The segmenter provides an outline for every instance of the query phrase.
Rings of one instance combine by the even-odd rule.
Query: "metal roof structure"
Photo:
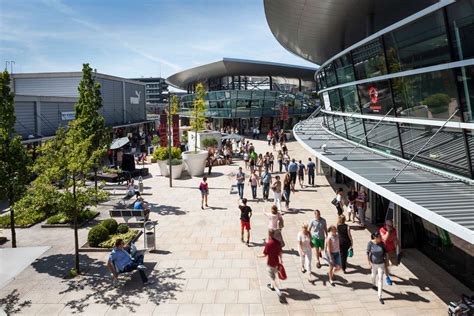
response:
[[[267,22],[273,34],[280,44],[291,52],[310,61],[320,65],[325,61],[339,52],[372,34],[387,27],[392,24],[429,6],[445,0],[341,0],[264,0],[264,6]]]
[[[474,245],[474,186],[461,181],[455,178],[451,178],[411,165],[396,179],[396,184],[389,181],[404,167],[405,162],[401,159],[381,154],[364,147],[358,148],[344,160],[344,159],[355,147],[354,143],[334,135],[322,126],[322,116],[305,120],[295,125],[293,132],[297,140],[309,151],[322,161],[332,167],[373,191],[400,206]],[[320,148],[326,144],[326,153]]]
[[[228,76],[242,75],[247,76],[279,76],[287,78],[295,78],[303,80],[314,81],[314,75],[317,69],[315,68],[284,64],[250,60],[227,58],[223,58],[222,60],[189,69],[179,72],[167,78],[167,83],[177,88],[186,89],[189,83],[198,83],[213,78]]]

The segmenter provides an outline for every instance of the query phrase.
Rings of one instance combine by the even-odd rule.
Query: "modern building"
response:
[[[25,143],[39,143],[43,140],[54,135],[58,127],[67,125],[68,121],[74,119],[74,106],[77,102],[79,94],[78,87],[82,77],[82,72],[57,72],[55,73],[17,73],[12,75],[12,89],[15,95],[16,132],[23,137]],[[101,111],[107,125],[113,127],[114,134],[118,137],[125,136],[130,133],[138,142],[150,130],[154,129],[154,122],[146,120],[145,102],[144,98],[145,92],[145,84],[140,82],[98,73],[94,73],[95,81],[101,84],[101,94],[103,101],[103,107]]]
[[[417,248],[469,286],[474,287],[474,166],[474,0],[322,0],[306,1],[264,0],[265,12],[270,29],[278,41],[288,50],[321,66],[315,73],[318,94],[323,104],[321,112],[295,126],[294,133],[299,142],[317,157],[324,171],[335,176],[337,180],[350,182],[369,191],[369,209],[366,215],[369,222],[380,225],[388,218],[393,219],[401,237],[402,247]]]
[[[159,114],[168,101],[168,85],[164,78],[156,77],[152,77],[148,78],[134,78],[130,80],[139,81],[145,83],[145,99],[147,112],[150,113]]]
[[[218,129],[228,126],[236,127],[241,131],[250,131],[250,127],[260,127],[260,131],[265,132],[272,126],[285,122],[285,126],[291,126],[302,117],[306,117],[315,110],[317,104],[313,94],[315,87],[313,76],[316,68],[312,68],[258,61],[225,58],[219,61],[186,70],[175,74],[166,79],[169,84],[180,89],[186,90],[188,94],[181,97],[181,115],[190,118],[195,88],[198,83],[203,83],[204,87],[208,92],[206,98],[208,107],[206,115],[213,128]]]

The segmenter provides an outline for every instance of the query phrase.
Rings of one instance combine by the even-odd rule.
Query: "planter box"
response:
[[[199,151],[196,153],[193,151],[187,151],[182,153],[182,156],[183,160],[186,164],[187,169],[189,174],[194,177],[199,176],[203,176],[205,167],[208,154],[208,152],[206,151]]]
[[[46,223],[41,225],[42,228],[74,228],[72,224],[67,223],[61,224],[48,224]],[[78,228],[82,227],[90,221],[100,215],[100,212],[97,212],[94,216],[90,217],[83,222],[78,224]]]
[[[184,163],[183,163],[179,165],[173,165],[171,166],[172,170],[172,179],[178,179],[181,177],[183,169],[184,169]],[[170,166],[168,165],[167,164],[168,176],[169,178],[169,170]]]
[[[104,248],[94,247],[90,247],[88,242],[87,242],[81,247],[80,247],[78,251],[81,252],[111,252],[113,248]],[[136,242],[143,233],[143,232],[144,231],[140,230],[135,238],[134,238],[126,245],[130,245],[132,242]]]
[[[169,171],[167,167],[167,164],[168,160],[158,160],[157,162],[159,166],[161,175],[166,177],[169,176]]]

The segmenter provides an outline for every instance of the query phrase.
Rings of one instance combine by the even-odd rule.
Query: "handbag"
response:
[[[287,278],[286,272],[284,266],[280,263],[277,268],[278,270],[278,278],[281,280],[286,280]]]
[[[348,257],[353,257],[354,252],[353,254],[353,248],[351,248],[353,247],[349,248],[348,253]]]
[[[331,205],[332,204],[335,206],[339,205],[338,204],[337,198],[336,197],[332,199],[334,200],[331,201]]]

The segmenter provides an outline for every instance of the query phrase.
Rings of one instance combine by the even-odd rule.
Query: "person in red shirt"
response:
[[[267,257],[267,270],[272,283],[266,285],[271,290],[276,292],[281,302],[283,300],[282,295],[278,285],[276,276],[278,272],[278,267],[282,262],[282,248],[280,242],[274,238],[274,230],[270,229],[268,233],[268,241],[265,246],[263,253],[260,257]]]
[[[205,202],[205,206],[208,207],[208,201],[209,189],[207,181],[207,177],[204,176],[202,181],[199,186],[199,189],[201,193],[201,209],[204,210],[204,204]]]
[[[386,283],[389,285],[393,285],[390,277],[388,265],[395,265],[395,266],[399,264],[398,259],[398,255],[400,247],[399,241],[397,235],[396,229],[393,226],[392,220],[386,220],[384,226],[380,228],[379,232],[387,252],[388,262],[390,262],[386,264]]]

